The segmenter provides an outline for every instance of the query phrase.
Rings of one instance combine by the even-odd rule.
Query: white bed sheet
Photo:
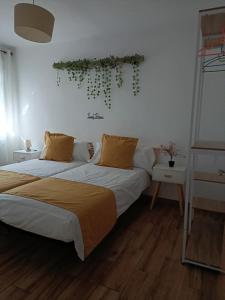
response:
[[[76,215],[71,212],[64,209],[31,199],[4,194],[0,194],[0,220],[15,227],[47,237],[67,242],[74,241],[76,250],[80,259],[84,260],[84,250],[82,236],[79,221]],[[150,184],[149,176],[145,170],[137,168],[133,170],[124,170],[115,168],[103,167],[92,164],[87,164],[82,166],[53,176],[54,178],[58,178],[98,185],[111,189],[114,193],[115,197],[118,217],[133,203],[138,199],[141,194]]]
[[[118,218],[134,201],[138,199],[142,192],[149,186],[150,182],[149,176],[145,170],[139,168],[135,168],[131,170],[98,166],[90,163],[90,164],[82,166],[76,169],[72,169],[62,173],[51,176],[56,178],[87,183],[105,187],[111,189],[114,193],[116,201],[117,213]]]
[[[45,160],[33,159],[34,160],[30,160],[12,164],[0,167],[0,170],[2,170],[20,173],[27,174],[40,177],[48,177],[54,175],[58,173],[63,172],[72,168],[78,167],[87,163],[79,161],[65,162],[61,162]]]

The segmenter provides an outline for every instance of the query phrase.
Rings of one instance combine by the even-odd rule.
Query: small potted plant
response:
[[[168,142],[170,143],[165,145],[160,145],[161,152],[169,155],[170,157],[170,159],[168,163],[169,163],[169,167],[174,167],[175,163],[174,158],[177,154],[176,144],[172,142]]]

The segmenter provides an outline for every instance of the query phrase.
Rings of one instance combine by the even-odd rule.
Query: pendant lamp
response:
[[[43,8],[34,4],[34,1],[33,4],[24,3],[20,3],[15,5],[14,14],[14,27],[15,33],[21,37],[30,41],[41,43],[46,43],[51,41],[53,30],[55,18],[50,12]]]

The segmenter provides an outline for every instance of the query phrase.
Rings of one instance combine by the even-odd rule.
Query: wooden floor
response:
[[[182,265],[180,261],[182,229],[182,220],[179,214],[178,206],[167,201],[158,201],[153,211],[148,211],[149,203],[143,198],[138,201],[121,219],[114,230],[90,256],[85,262],[81,262],[76,256],[74,252],[73,244],[67,244],[43,238],[14,229],[0,224],[0,300],[9,299],[44,299],[113,300],[121,299],[172,300],[225,300],[225,275],[223,275],[186,265]]]
[[[199,210],[199,211],[195,210],[194,218],[192,224],[192,228],[191,233],[188,239],[186,256],[188,259],[212,266],[218,268],[225,269],[224,266],[225,253],[224,244],[224,214],[215,213],[203,211]]]

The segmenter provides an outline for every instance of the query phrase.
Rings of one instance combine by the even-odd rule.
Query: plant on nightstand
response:
[[[174,158],[177,154],[176,144],[172,142],[168,142],[170,143],[165,145],[160,145],[160,149],[162,153],[168,154],[170,156],[170,160],[168,161],[169,165],[169,167],[174,167],[175,163]]]

